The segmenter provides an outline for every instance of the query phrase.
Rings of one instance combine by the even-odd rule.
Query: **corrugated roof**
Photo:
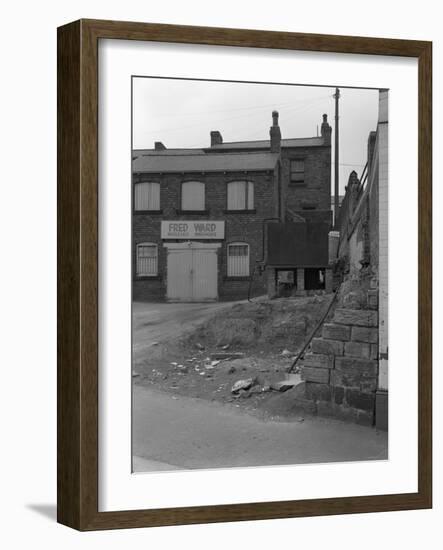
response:
[[[217,144],[206,150],[215,149],[225,149],[248,148],[254,149],[255,148],[270,148],[270,140],[258,140],[254,141],[226,142],[219,144]],[[324,145],[324,137],[311,137],[309,138],[297,138],[281,139],[281,147],[295,147],[316,146],[320,146]]]
[[[182,172],[193,172],[236,171],[256,171],[273,170],[279,157],[278,153],[263,152],[257,153],[247,153],[206,154],[162,155],[152,155],[140,156],[133,160],[133,171],[137,173]]]

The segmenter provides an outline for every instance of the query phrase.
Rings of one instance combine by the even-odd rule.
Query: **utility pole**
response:
[[[334,168],[334,226],[337,230],[337,220],[339,209],[339,105],[340,91],[337,87],[335,93],[333,96],[335,99],[335,145]]]

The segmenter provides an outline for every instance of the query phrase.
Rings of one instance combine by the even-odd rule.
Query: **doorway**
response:
[[[216,301],[218,297],[218,282],[217,251],[221,243],[204,243],[192,241],[180,243],[164,243],[167,250],[167,301],[185,302]]]

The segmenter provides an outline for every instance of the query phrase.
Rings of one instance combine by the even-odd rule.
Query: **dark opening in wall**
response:
[[[291,296],[296,288],[296,269],[276,269],[276,276],[277,290],[278,296]]]
[[[325,270],[316,268],[306,268],[304,272],[305,286],[305,290],[325,290]]]

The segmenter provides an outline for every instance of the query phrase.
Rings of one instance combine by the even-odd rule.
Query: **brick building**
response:
[[[152,150],[133,150],[133,300],[164,299],[182,301],[198,301],[224,299],[244,299],[247,295],[276,294],[280,283],[301,293],[327,286],[327,236],[331,221],[330,177],[331,169],[331,129],[324,114],[320,137],[282,139],[278,121],[278,113],[273,111],[269,140],[225,143],[219,131],[211,131],[211,147],[200,149],[168,149],[159,141]],[[276,233],[286,230],[283,246],[273,247]]]

